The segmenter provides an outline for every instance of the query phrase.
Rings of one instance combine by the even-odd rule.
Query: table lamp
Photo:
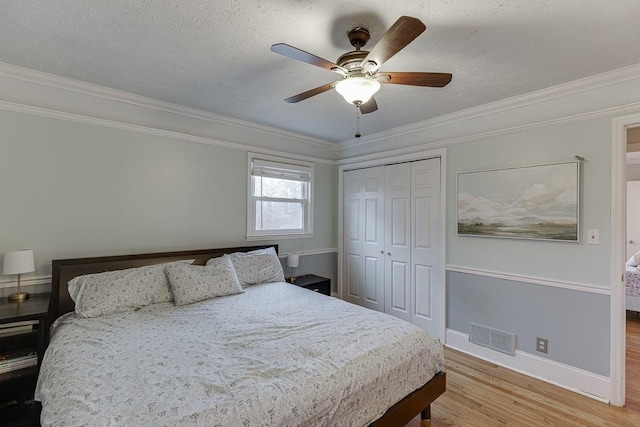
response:
[[[8,296],[8,302],[19,302],[27,300],[29,297],[29,293],[25,292],[21,292],[21,285],[20,278],[21,274],[35,271],[34,264],[34,256],[32,248],[4,253],[3,275],[13,275],[17,274],[17,292]]]
[[[292,269],[291,270],[291,274],[290,281],[295,283],[296,279],[296,278],[293,272],[295,268],[299,267],[299,254],[295,253],[289,253],[287,257],[287,266]]]

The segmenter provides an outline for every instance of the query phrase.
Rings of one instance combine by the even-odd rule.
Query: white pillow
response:
[[[172,289],[176,305],[184,305],[216,297],[236,294],[244,292],[239,282],[228,254],[222,257],[213,259],[208,261],[206,266],[200,266],[185,264],[170,264],[165,267],[165,271]]]
[[[167,263],[160,264],[122,270],[116,270],[93,274],[84,275],[73,278],[68,284],[69,293],[75,304],[75,311],[81,317],[97,317],[120,312],[131,311],[151,304],[172,301],[173,297],[164,269]],[[194,260],[176,261],[175,263],[188,265]]]
[[[256,250],[248,252],[237,252],[230,255],[230,258],[240,283],[243,287],[249,285],[273,282],[284,282],[284,275],[280,261],[273,247]],[[215,260],[214,258],[207,261],[207,265]]]
[[[631,266],[636,267],[640,265],[640,251],[639,251],[629,258],[629,259],[626,264],[627,266]]]

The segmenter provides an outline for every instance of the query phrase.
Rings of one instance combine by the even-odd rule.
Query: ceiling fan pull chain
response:
[[[355,138],[359,138],[361,137],[360,128],[360,115],[361,117],[360,105],[356,105],[357,112],[356,117],[356,129]]]

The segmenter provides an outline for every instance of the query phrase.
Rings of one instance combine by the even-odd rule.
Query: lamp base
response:
[[[293,276],[289,278],[290,283],[292,283],[296,282],[297,278],[296,276]]]
[[[21,302],[26,300],[30,298],[30,294],[26,292],[17,292],[19,293],[10,294],[8,297],[8,301],[11,302]]]

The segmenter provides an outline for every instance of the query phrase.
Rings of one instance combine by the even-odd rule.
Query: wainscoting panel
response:
[[[447,271],[447,329],[469,335],[472,322],[516,334],[516,350],[607,377],[610,375],[610,343],[608,339],[610,327],[610,296],[600,293],[575,290],[473,274]],[[536,352],[536,337],[548,339],[548,353]],[[503,355],[489,349],[490,354]]]

